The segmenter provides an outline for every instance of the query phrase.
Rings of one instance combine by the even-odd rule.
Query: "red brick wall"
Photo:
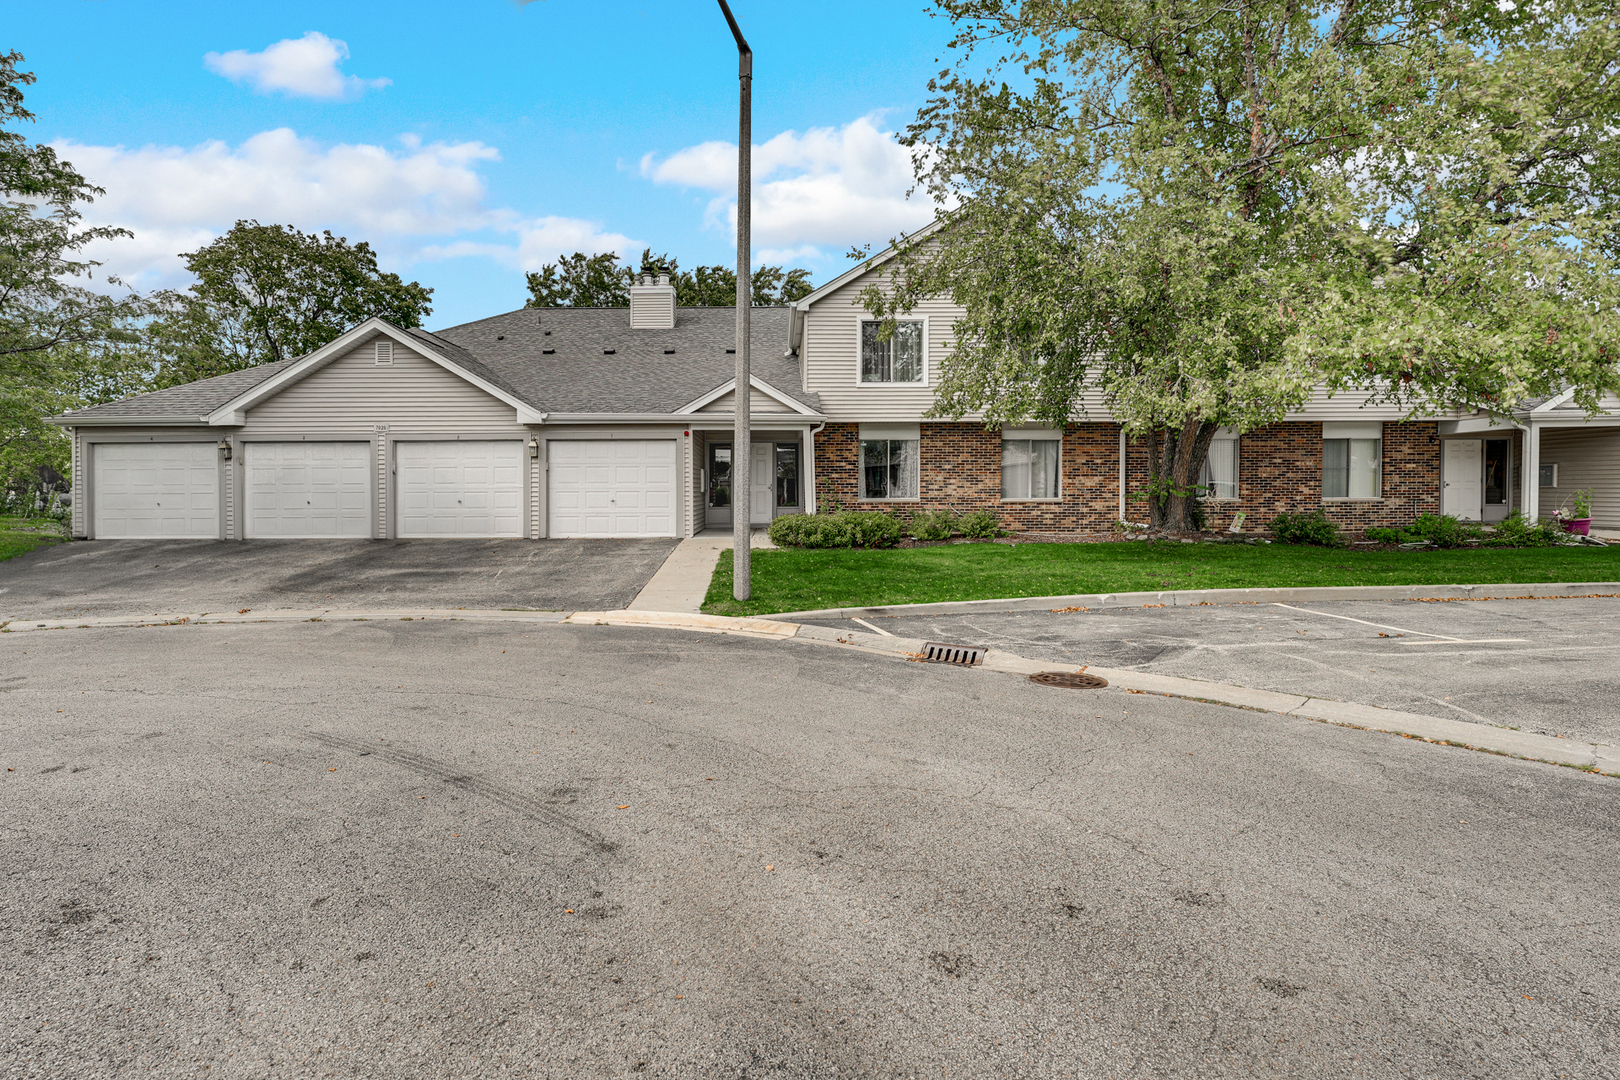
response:
[[[1099,533],[1111,531],[1118,514],[1118,425],[1106,423],[1075,424],[1065,429],[1061,463],[1062,500],[1057,502],[1003,502],[1001,495],[1001,436],[972,423],[926,422],[921,425],[919,502],[862,502],[859,498],[859,425],[829,423],[816,437],[817,505],[826,510],[834,499],[842,508],[887,509],[906,517],[918,510],[948,508],[960,512],[986,507],[995,510],[1005,525],[1018,532]],[[1435,422],[1384,424],[1382,501],[1324,502],[1321,497],[1322,436],[1319,423],[1278,423],[1242,436],[1239,455],[1239,501],[1206,503],[1206,520],[1211,529],[1225,529],[1237,511],[1246,512],[1245,531],[1257,532],[1280,511],[1309,512],[1320,507],[1346,529],[1408,524],[1417,514],[1439,510],[1439,444]],[[1127,479],[1131,495],[1145,487],[1148,469],[1147,442],[1134,439],[1128,448]],[[1127,518],[1146,522],[1146,504],[1133,498],[1127,501]]]

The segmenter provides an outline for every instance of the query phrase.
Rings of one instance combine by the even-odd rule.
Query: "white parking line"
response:
[[[1497,643],[1525,643],[1529,639],[1463,639],[1380,624],[1347,616],[1317,611],[1278,602],[1274,602],[1273,606],[1310,614],[1349,621],[1376,628],[1436,639],[1431,641],[1409,642],[1401,642],[1407,645]]]
[[[856,617],[851,617],[851,620],[860,624],[883,636],[896,636],[891,633],[863,619]]]

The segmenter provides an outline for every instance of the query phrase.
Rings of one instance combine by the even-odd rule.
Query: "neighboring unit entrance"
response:
[[[673,440],[627,440],[553,441],[549,443],[548,535],[555,538],[574,537],[608,538],[671,537],[678,535],[677,504],[677,443]]]
[[[93,536],[98,539],[171,538],[213,539],[219,536],[219,504],[218,451],[211,441],[186,443],[93,443]]]
[[[1478,521],[1482,515],[1483,461],[1483,445],[1480,439],[1449,439],[1444,441],[1442,469],[1443,483],[1442,512],[1463,520]]]
[[[362,442],[246,442],[242,448],[245,466],[245,536],[249,538],[287,538],[368,537],[372,535],[370,470],[371,444]]]
[[[523,537],[522,490],[525,459],[522,441],[500,441],[395,442],[396,480],[396,535],[400,538],[444,538]]]

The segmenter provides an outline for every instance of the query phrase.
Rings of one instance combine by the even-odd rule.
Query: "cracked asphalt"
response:
[[[970,645],[990,645],[1028,657],[1158,673],[1369,705],[1620,746],[1620,598],[1597,597],[1532,600],[1445,601],[1346,601],[958,615],[872,617],[866,622],[896,635]],[[846,629],[862,627],[852,620],[814,620],[816,624]]]
[[[1615,782],[1588,774],[1270,715],[1126,692],[1056,690],[998,673],[899,662],[807,643],[608,627],[375,622],[158,627],[0,636],[0,858],[0,1070],[8,1077],[1113,1077],[1592,1077],[1609,1075],[1620,1047]]]

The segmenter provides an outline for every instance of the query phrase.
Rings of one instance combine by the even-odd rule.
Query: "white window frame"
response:
[[[1002,492],[1001,499],[1002,503],[1055,503],[1063,501],[1064,495],[1063,470],[1063,433],[1060,429],[1042,428],[1010,428],[1001,431],[1003,450],[1001,488]],[[1010,442],[1056,442],[1058,447],[1057,458],[1056,495],[1048,497],[1010,497],[1005,494],[1006,485],[1005,472],[1005,443]]]
[[[880,430],[871,432],[857,431],[858,478],[858,502],[871,503],[920,502],[921,469],[920,452],[920,434],[914,435],[905,431],[886,432]],[[869,441],[908,442],[915,446],[916,460],[915,476],[916,494],[904,496],[873,497],[866,494],[865,481],[866,467],[864,453],[864,444]]]
[[[1382,485],[1384,468],[1383,453],[1383,423],[1379,421],[1353,422],[1323,422],[1322,427],[1323,448],[1322,453],[1322,498],[1324,502],[1374,502],[1383,500]],[[1342,441],[1351,444],[1346,451],[1353,455],[1353,446],[1355,442],[1377,441],[1376,493],[1372,495],[1353,495],[1348,493],[1353,487],[1354,473],[1347,479],[1347,494],[1343,496],[1327,496],[1326,491],[1326,444],[1332,441]]]
[[[1236,444],[1233,451],[1233,472],[1231,483],[1233,494],[1229,496],[1222,496],[1215,494],[1217,481],[1213,475],[1208,454],[1201,468],[1199,480],[1199,486],[1207,489],[1199,492],[1198,499],[1215,502],[1234,502],[1241,501],[1241,434],[1234,428],[1221,428],[1211,442],[1211,448],[1218,442],[1231,442]],[[1206,473],[1210,476],[1208,485],[1203,484]]]
[[[930,333],[931,328],[928,316],[922,315],[897,318],[895,322],[907,322],[920,323],[922,327],[922,367],[920,380],[908,382],[876,382],[863,380],[862,339],[864,324],[882,322],[862,314],[856,317],[855,348],[855,385],[865,388],[890,388],[913,389],[930,385],[931,372],[930,357],[931,338]]]

